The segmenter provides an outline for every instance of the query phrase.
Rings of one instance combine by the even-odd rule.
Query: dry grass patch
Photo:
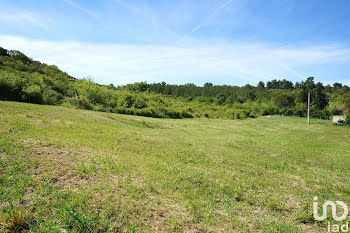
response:
[[[21,140],[18,141],[29,149],[32,156],[36,162],[31,170],[32,170],[32,176],[39,180],[43,180],[45,176],[50,175],[51,177],[51,181],[60,187],[65,189],[80,186],[80,183],[85,181],[77,174],[74,168],[74,163],[72,157],[72,153],[58,148],[51,144],[47,144],[43,143],[36,139],[32,138],[29,138]]]

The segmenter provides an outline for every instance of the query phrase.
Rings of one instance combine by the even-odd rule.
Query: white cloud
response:
[[[47,22],[48,23],[53,23],[53,19],[47,18],[45,20],[46,23],[42,23],[45,21],[43,19],[31,12],[26,11],[22,10],[15,10],[17,11],[3,12],[0,15],[0,20],[12,24],[18,25],[22,25],[24,26],[28,24],[28,23],[41,28],[42,29],[48,30]]]
[[[178,46],[144,45],[110,44],[97,44],[68,41],[44,41],[28,39],[14,36],[0,35],[0,45],[4,48],[21,50],[29,56],[46,63],[55,65],[72,75],[79,78],[91,76],[98,82],[119,84],[123,84],[138,81],[158,82],[163,80],[170,83],[185,83],[192,82],[200,85],[206,82],[233,84],[255,83],[260,80],[269,80],[273,78],[285,78],[293,80],[300,80],[307,76],[300,71],[305,67],[319,65],[319,66],[340,63],[349,64],[350,58],[350,48],[339,45],[316,46],[280,47],[273,46],[268,44],[250,43],[233,43],[191,44]]]
[[[201,29],[201,28],[205,23],[206,21],[215,15],[221,10],[227,7],[231,4],[233,0],[227,0],[225,1],[211,11],[209,15],[200,23],[194,27],[193,28],[191,31],[191,34]]]
[[[92,11],[85,8],[81,6],[75,2],[70,0],[62,0],[71,6],[83,12],[83,13],[87,14],[92,17],[96,19],[98,19],[98,16],[95,14],[96,13]]]

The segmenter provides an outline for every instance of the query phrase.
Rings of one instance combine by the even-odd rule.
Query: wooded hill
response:
[[[95,83],[90,79],[79,80],[60,70],[56,66],[44,64],[28,57],[19,51],[9,51],[0,47],[0,99],[41,104],[60,105],[91,110],[163,118],[183,118],[200,117],[237,119],[276,114],[306,117],[307,92],[311,92],[312,103],[311,108],[311,116],[315,118],[329,119],[333,114],[349,114],[350,104],[350,88],[340,83],[324,86],[321,82],[316,83],[313,77],[309,77],[305,81],[294,83],[287,80],[273,80],[266,83],[260,81],[257,86],[248,85],[242,86],[214,85],[208,82],[203,86],[197,86],[193,84],[177,85],[166,84],[165,82],[149,84],[145,82],[130,84],[124,86],[102,85]]]

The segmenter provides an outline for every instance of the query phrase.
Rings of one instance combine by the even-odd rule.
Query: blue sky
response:
[[[79,0],[20,1],[12,0],[0,0],[1,13],[0,18],[0,47],[21,50],[31,57],[49,64],[55,64],[61,69],[78,78],[91,77],[97,82],[118,85],[137,81],[178,83],[193,83],[201,85],[208,81],[217,84],[243,85],[247,83],[254,84],[261,80],[266,81],[276,78],[300,81],[309,76],[314,76],[316,80],[326,83],[341,82],[350,86],[350,1],[296,0],[191,0],[168,1],[142,0],[103,0],[99,1]]]

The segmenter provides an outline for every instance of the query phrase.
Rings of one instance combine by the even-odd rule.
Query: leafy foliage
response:
[[[202,86],[197,86],[193,84],[175,85],[168,84],[164,82],[149,84],[145,82],[139,82],[116,87],[112,84],[108,85],[99,85],[90,78],[81,80],[76,79],[52,65],[47,65],[31,59],[19,51],[13,50],[9,51],[0,47],[0,99],[26,102],[39,104],[62,105],[91,110],[161,118],[182,118],[199,117],[222,118],[238,118],[255,117],[259,115],[269,115],[273,114],[294,115],[304,117],[306,113],[307,93],[311,92],[312,105],[311,112],[312,117],[327,119],[333,114],[340,114],[345,112],[344,102],[345,94],[350,92],[350,88],[339,83],[325,86],[320,83],[315,84],[313,77],[309,77],[304,82],[294,83],[285,79],[268,81],[265,88],[265,83],[261,81],[257,87],[248,84],[244,86],[213,85],[212,83],[206,83]]]
[[[280,108],[285,107],[291,107],[295,105],[294,101],[294,97],[290,95],[286,94],[282,93],[284,94],[279,95],[274,98],[274,102],[276,106]]]
[[[347,93],[345,96],[345,107],[346,121],[349,125],[350,123],[350,93]]]

